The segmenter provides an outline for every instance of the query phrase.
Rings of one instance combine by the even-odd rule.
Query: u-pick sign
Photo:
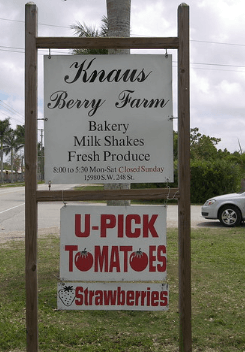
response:
[[[144,207],[140,206],[118,207],[92,206],[73,206],[67,205],[61,209],[60,265],[60,280],[65,281],[143,281],[164,280],[166,276],[166,207],[162,206],[154,206]]]
[[[84,55],[58,55],[44,58],[44,109],[45,119],[44,123],[45,137],[45,182],[60,183],[116,183],[173,182],[173,132],[172,109],[172,55],[100,55],[96,56]]]

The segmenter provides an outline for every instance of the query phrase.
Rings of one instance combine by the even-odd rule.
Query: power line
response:
[[[0,112],[1,114],[7,116],[5,117],[10,118],[9,115],[8,115],[2,111],[0,109]]]
[[[42,23],[38,23],[38,25],[47,26],[61,28],[65,28],[70,29],[70,27],[58,25],[46,24]],[[26,22],[22,20],[17,20],[2,18],[0,18],[0,20],[13,22],[24,23]]]
[[[230,67],[245,68],[245,66],[243,65],[235,65],[227,64],[209,63],[198,63],[192,62],[189,64],[196,65],[203,65],[218,66],[222,67],[222,66],[226,67]],[[23,54],[25,51],[25,49],[23,48],[10,47],[4,46],[0,46],[0,47],[0,51],[4,49],[1,49],[1,48],[8,49],[12,52],[12,50],[10,49],[23,50]],[[54,49],[53,52],[58,53],[64,53],[64,51],[59,51]],[[40,53],[41,55],[45,55],[46,54]],[[40,50],[44,50],[46,49],[42,49]],[[65,49],[63,50],[67,50],[69,49]]]
[[[189,41],[193,42],[197,42],[202,43],[212,44],[225,45],[234,46],[238,46],[245,47],[245,44],[230,43],[224,42],[207,41],[197,40],[193,40],[195,39]]]
[[[22,120],[21,122],[14,117],[13,116],[9,116],[9,115],[0,110],[0,112],[4,117],[4,118],[8,117],[7,118],[15,120],[17,123],[18,124],[19,124],[23,125],[24,123]]]
[[[2,105],[5,109],[10,111],[10,112],[18,114],[21,118],[23,118],[25,117],[9,105],[1,100],[0,101],[0,105]],[[6,106],[3,106],[4,105]]]
[[[245,68],[245,66],[243,65],[235,65],[227,64],[209,63],[199,63],[191,62],[190,65],[194,65],[211,66],[221,67],[240,68]],[[4,51],[13,52],[24,54],[25,53],[25,49],[24,48],[20,48],[8,47],[0,46],[0,51]],[[65,54],[70,54],[70,52],[64,51],[69,49],[64,49],[63,51],[55,50],[54,48],[53,53],[58,53],[62,54],[67,53]],[[221,71],[241,72],[245,72],[245,71],[231,70],[223,70]],[[38,52],[39,55],[48,55],[41,52]],[[194,67],[194,69],[204,69],[206,68]],[[18,49],[16,50],[12,50],[11,48],[16,49]],[[23,51],[18,51],[17,50],[21,50]],[[4,49],[2,48],[6,48],[6,50]],[[44,50],[46,49],[41,49]]]
[[[190,39],[190,42],[204,43],[209,44],[225,45],[232,46],[238,46],[245,47],[245,44],[232,43],[224,42],[208,41],[192,39]],[[146,37],[146,35],[132,34],[132,36],[139,37]],[[158,37],[157,35],[156,37]],[[161,38],[160,36],[159,38]]]
[[[233,46],[238,46],[245,47],[245,44],[231,43],[226,42],[208,41],[202,40],[190,39],[191,42],[205,43],[210,44],[224,45]],[[58,25],[48,24],[42,23],[38,23],[38,25],[53,27],[62,28],[71,29],[71,27]],[[0,18],[0,20],[14,22],[25,23],[25,21],[23,20],[17,20],[2,18]],[[133,35],[142,37],[144,35],[133,34]]]
[[[220,67],[241,68],[245,68],[245,66],[239,65],[222,64],[214,63],[189,63],[192,65],[213,66]],[[212,44],[223,45],[236,46],[245,47],[245,44],[229,43],[225,42],[207,41],[191,39],[190,41],[192,42],[203,43]],[[18,53],[24,53],[26,49],[22,48],[10,47],[4,46],[0,46],[0,51],[6,51]],[[39,25],[55,27],[63,28],[67,28],[71,29],[68,27],[57,25],[39,23]],[[25,21],[21,20],[11,20],[13,19],[0,18],[0,20],[15,22],[25,23]],[[52,52],[59,53],[64,53],[64,51],[59,51],[55,50]],[[242,71],[232,70],[235,72],[244,72]],[[45,55],[42,53],[38,52],[39,55]],[[194,68],[197,69],[205,69],[203,68]],[[228,71],[233,71],[231,70],[225,70]]]
[[[9,116],[9,114],[7,115],[5,111],[0,110],[1,114],[2,114],[8,117],[9,118],[13,119],[18,123],[24,124],[24,119],[25,119],[23,115],[22,115],[10,106],[1,100],[0,101],[0,107],[11,113],[11,115],[15,115],[13,116]],[[21,117],[21,122],[20,120]]]
[[[19,48],[3,46],[0,46],[0,51],[12,52],[24,54],[25,53],[25,49],[23,48]],[[53,52],[58,53],[64,53],[65,50],[70,50],[68,49],[64,49],[63,51],[53,50]],[[38,52],[38,55],[46,55],[41,52]],[[46,49],[38,49],[41,50],[48,50]]]

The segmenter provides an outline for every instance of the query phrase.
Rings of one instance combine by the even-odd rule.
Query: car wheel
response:
[[[241,216],[240,210],[236,207],[231,205],[227,205],[227,206],[222,207],[219,213],[219,219],[222,224],[223,225],[227,227],[232,227],[240,225],[242,219]]]

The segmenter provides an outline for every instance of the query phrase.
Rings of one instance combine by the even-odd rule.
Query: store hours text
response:
[[[99,168],[94,166],[92,167],[83,166],[79,167],[53,167],[53,173],[64,174],[64,173],[71,174],[76,173],[83,174],[85,182],[86,181],[108,181],[112,180],[117,181],[130,181],[134,180],[133,175],[131,174],[126,174],[122,173],[122,168],[119,168],[107,166],[106,168]],[[134,172],[133,169],[132,172]]]

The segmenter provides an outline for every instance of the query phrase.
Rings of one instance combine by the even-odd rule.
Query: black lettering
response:
[[[144,68],[139,71],[139,73],[137,69],[126,69],[123,73],[121,69],[114,69],[108,72],[108,73],[103,69],[99,71],[95,70],[89,72],[89,70],[96,59],[97,58],[92,58],[88,63],[86,58],[80,65],[76,60],[70,67],[70,69],[76,69],[75,73],[71,75],[65,75],[64,80],[67,84],[71,84],[75,82],[80,79],[85,83],[92,83],[97,80],[100,82],[120,82],[121,80],[124,82],[134,82],[136,81],[140,83],[145,81],[149,76],[152,72],[151,70],[147,75],[144,71]]]
[[[68,79],[71,77],[67,75],[64,78],[65,82],[69,84],[76,82],[80,77],[82,72],[84,71],[83,78],[83,82],[87,82],[87,72],[86,72],[90,67],[95,59],[95,58],[91,60],[86,68],[84,70],[84,64],[85,64],[87,60],[84,60],[79,66],[78,62],[74,62],[70,67],[71,69],[73,66],[77,69],[78,68],[77,72],[76,72],[75,76],[72,81],[68,81]]]

